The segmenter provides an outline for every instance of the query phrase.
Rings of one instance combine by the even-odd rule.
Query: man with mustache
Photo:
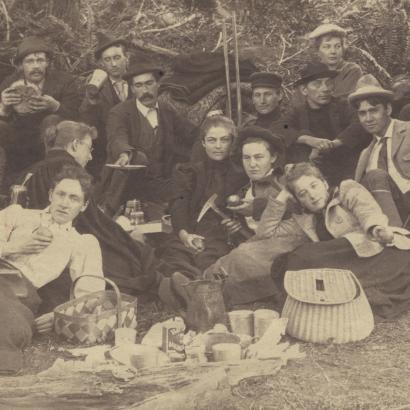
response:
[[[66,73],[58,72],[49,68],[52,55],[52,49],[44,40],[36,37],[27,37],[18,45],[15,61],[17,68],[15,72],[3,80],[0,86],[1,97],[0,102],[0,188],[6,173],[7,166],[7,176],[12,176],[26,168],[35,162],[42,159],[44,155],[44,148],[41,138],[41,130],[47,126],[56,123],[62,119],[74,119],[77,115],[77,108],[79,104],[79,97],[74,77]],[[26,86],[30,88],[29,95],[24,95]]]
[[[161,78],[164,74],[162,70],[150,64],[140,63],[132,66],[124,77],[133,93],[135,98],[125,101],[112,108],[107,119],[107,161],[122,166],[130,164],[147,164],[146,172],[139,171],[126,174],[122,171],[114,171],[104,176],[101,190],[103,198],[102,204],[106,212],[113,214],[125,200],[135,197],[157,203],[167,202],[172,194],[172,188],[169,182],[172,170],[176,163],[188,161],[192,145],[196,137],[197,132],[193,125],[168,105],[158,101],[158,94]]]
[[[373,139],[369,146],[362,152],[356,169],[355,179],[365,185],[373,195],[389,219],[390,226],[408,226],[410,214],[410,123],[391,118],[392,108],[393,92],[382,88],[380,84],[372,75],[368,74],[359,79],[355,91],[348,96],[349,101],[356,110],[361,125],[372,135]]]
[[[289,134],[287,158],[287,162],[296,163],[311,160],[315,161],[327,178],[329,178],[331,183],[338,183],[343,179],[352,177],[360,152],[369,143],[371,138],[363,129],[358,122],[353,119],[352,111],[346,102],[333,98],[333,79],[337,73],[328,69],[324,63],[309,63],[300,71],[300,78],[295,82],[306,101],[302,104],[296,104],[287,117],[286,122],[289,128],[298,131],[294,134]]]
[[[97,61],[99,69],[104,70],[107,76],[99,90],[94,95],[86,86],[86,93],[80,107],[80,114],[81,118],[84,122],[97,128],[98,134],[94,149],[93,160],[88,164],[87,168],[93,176],[99,178],[102,168],[106,161],[107,138],[105,129],[109,111],[116,105],[128,99],[131,95],[127,81],[123,80],[123,76],[126,72],[128,66],[129,58],[125,40],[112,38],[102,33],[97,33],[98,43],[94,52],[95,60]]]

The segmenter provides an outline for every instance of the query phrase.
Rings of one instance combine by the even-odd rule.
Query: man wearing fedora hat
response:
[[[372,75],[366,74],[358,82],[355,91],[348,96],[349,103],[356,109],[360,124],[372,135],[373,139],[368,147],[362,151],[356,169],[355,179],[367,186],[382,208],[384,212],[389,218],[390,225],[397,226],[402,226],[409,222],[410,210],[410,123],[391,118],[393,92],[382,88],[379,82]]]
[[[79,96],[74,77],[68,74],[50,69],[49,65],[53,53],[51,48],[44,40],[37,37],[26,37],[18,46],[15,61],[17,68],[15,72],[3,80],[0,86],[1,99],[0,104],[0,149],[6,153],[8,175],[13,175],[21,171],[37,161],[41,160],[44,155],[44,148],[41,139],[41,131],[49,125],[56,123],[62,119],[74,119],[78,116]],[[0,183],[5,171],[5,165],[0,162]],[[30,95],[25,94],[30,91]]]
[[[127,42],[123,39],[112,38],[103,33],[97,32],[97,38],[98,42],[94,52],[94,57],[98,64],[100,70],[102,69],[106,74],[99,89],[95,88],[86,87],[86,93],[80,107],[80,115],[83,121],[97,128],[98,132],[98,137],[95,146],[93,159],[88,166],[88,170],[96,177],[99,177],[102,168],[106,160],[107,138],[105,129],[109,111],[117,104],[128,99],[131,95],[127,82],[123,78],[128,67],[129,57],[127,51]],[[94,75],[105,74],[95,70]]]
[[[356,163],[360,152],[366,145],[358,146],[364,140],[368,143],[370,138],[361,137],[365,132],[353,115],[352,111],[346,102],[333,98],[333,80],[337,73],[329,69],[325,64],[312,62],[303,67],[300,72],[300,77],[295,84],[305,98],[304,103],[295,105],[286,119],[289,128],[297,131],[288,152],[288,161],[296,163],[310,160],[314,160],[331,183],[337,183],[345,178],[353,176]],[[345,139],[349,141],[350,145],[344,144]]]
[[[160,81],[164,74],[161,69],[151,64],[141,62],[131,66],[123,78],[127,80],[134,97],[117,105],[110,110],[107,121],[107,161],[122,166],[130,164],[143,164],[147,165],[146,173],[140,172],[126,175],[122,172],[115,171],[105,176],[101,186],[102,202],[105,210],[109,213],[115,212],[122,202],[136,195],[141,198],[158,203],[162,203],[167,201],[172,192],[169,180],[174,165],[179,162],[188,161],[192,145],[196,137],[196,129],[188,120],[184,118],[168,105],[158,101],[158,96]]]

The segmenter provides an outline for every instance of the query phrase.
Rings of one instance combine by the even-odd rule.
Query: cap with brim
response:
[[[131,66],[127,72],[123,77],[123,79],[128,81],[130,79],[138,75],[149,73],[153,73],[154,74],[159,78],[163,77],[165,73],[162,69],[156,66],[149,64],[136,64],[132,66]]]
[[[321,78],[334,78],[338,75],[337,71],[330,70],[325,64],[321,63],[309,63],[304,66],[300,72],[300,78],[294,82],[295,86],[301,85]]]
[[[116,39],[106,35],[106,34],[99,32],[96,34],[97,38],[97,45],[95,49],[94,54],[96,60],[99,60],[103,52],[110,47],[123,45],[124,47],[128,47],[128,42],[124,39]]]
[[[349,104],[360,99],[365,99],[369,97],[375,97],[377,96],[385,98],[390,101],[393,100],[394,94],[393,92],[389,90],[383,89],[381,85],[378,81],[374,76],[370,74],[366,74],[360,78],[357,82],[355,91],[348,96]]]
[[[50,57],[52,56],[53,52],[51,48],[46,41],[38,37],[31,36],[24,38],[17,48],[15,59],[14,58],[15,63],[20,63],[27,55],[35,53],[44,52]]]
[[[245,144],[247,140],[253,138],[260,139],[267,142],[272,149],[274,151],[279,155],[275,163],[275,166],[282,166],[284,161],[285,151],[285,147],[283,142],[281,138],[270,131],[270,130],[255,125],[251,126],[245,127],[239,130],[237,138],[235,142],[235,146],[233,150],[233,159],[237,162],[241,162],[242,153],[242,149]]]
[[[332,23],[326,23],[328,24],[323,24],[319,26],[314,30],[310,33],[307,35],[308,39],[313,40],[328,34],[336,34],[342,36],[346,36],[346,30],[345,30],[337,25]]]
[[[264,87],[278,89],[281,87],[282,83],[282,78],[278,75],[273,73],[267,72],[256,72],[252,74],[251,74],[250,78],[252,90],[253,89],[257,87]]]

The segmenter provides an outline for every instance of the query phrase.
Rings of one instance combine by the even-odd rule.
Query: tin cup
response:
[[[25,208],[28,206],[28,195],[27,188],[23,185],[12,185],[10,189],[10,204],[18,204]]]
[[[235,310],[237,311],[232,311],[228,313],[231,328],[232,332],[238,335],[244,335],[253,336],[253,327],[254,329],[253,320],[253,311],[249,310]]]
[[[226,361],[236,361],[241,360],[241,347],[239,344],[231,343],[220,343],[212,346],[213,359],[215,362]]]
[[[267,309],[259,309],[254,312],[254,336],[258,338],[262,337],[273,320],[277,319],[280,317],[279,313],[273,310]]]
[[[131,328],[118,328],[116,329],[115,330],[115,346],[120,346],[124,345],[135,344],[136,334],[136,330]]]
[[[159,362],[159,351],[156,347],[143,345],[135,345],[130,352],[130,362],[132,366],[138,369],[145,368],[153,368],[158,366]]]
[[[105,80],[107,79],[108,75],[104,70],[99,69],[95,69],[91,77],[91,78],[86,86],[86,90],[90,97],[95,98],[96,98]]]

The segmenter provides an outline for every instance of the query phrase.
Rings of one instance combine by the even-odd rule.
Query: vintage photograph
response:
[[[410,0],[0,0],[0,409],[195,410],[410,410]]]

